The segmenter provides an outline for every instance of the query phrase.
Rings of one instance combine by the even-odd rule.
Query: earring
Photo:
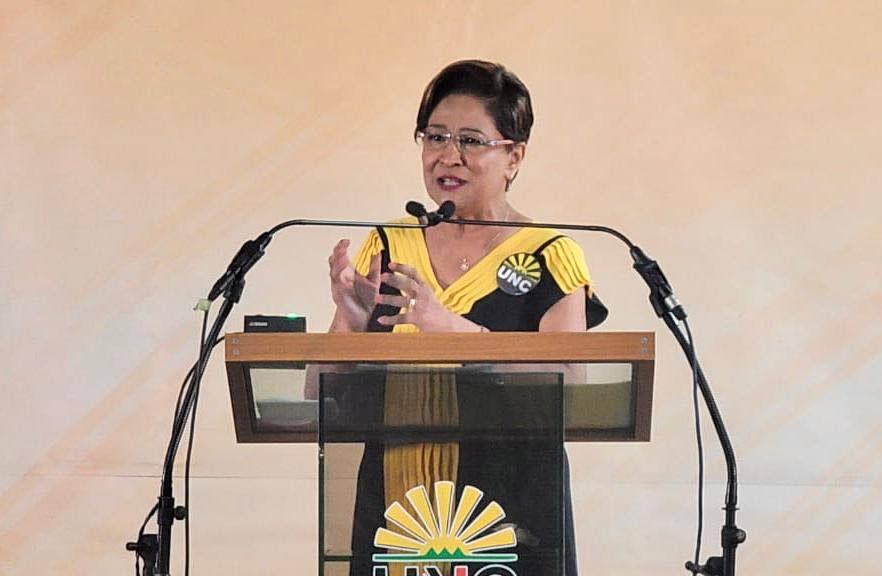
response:
[[[506,177],[505,180],[506,184],[505,187],[505,191],[508,192],[511,188],[513,182],[519,173],[516,171],[511,177],[511,178]]]

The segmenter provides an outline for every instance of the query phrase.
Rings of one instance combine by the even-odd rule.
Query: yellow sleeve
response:
[[[583,250],[578,244],[568,237],[561,237],[545,248],[543,254],[549,271],[562,291],[566,294],[570,294],[578,288],[584,286],[591,292],[593,283],[585,259]]]
[[[357,273],[363,276],[367,275],[369,271],[372,258],[381,252],[383,248],[382,242],[376,229],[372,229],[362,245],[356,257],[354,267]]]

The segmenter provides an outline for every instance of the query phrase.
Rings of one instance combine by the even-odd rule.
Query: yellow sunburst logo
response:
[[[536,257],[529,253],[516,253],[508,256],[500,265],[497,270],[497,286],[506,293],[515,296],[520,296],[528,293],[538,284],[541,278],[541,265]]]
[[[373,554],[374,562],[452,561],[463,562],[515,562],[518,554],[492,554],[487,551],[509,548],[517,546],[517,537],[512,527],[491,531],[505,516],[505,512],[497,502],[493,501],[475,515],[478,505],[484,494],[481,490],[469,485],[464,487],[458,504],[454,511],[455,487],[454,482],[440,481],[434,484],[435,504],[433,508],[426,486],[420,486],[410,489],[405,496],[415,512],[416,518],[399,502],[395,502],[385,511],[385,518],[400,531],[378,528],[375,534],[374,546],[388,549],[389,554]]]

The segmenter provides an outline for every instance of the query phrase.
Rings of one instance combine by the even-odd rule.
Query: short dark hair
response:
[[[533,122],[533,114],[529,91],[519,78],[500,64],[477,60],[462,60],[448,65],[431,80],[424,91],[417,116],[415,133],[425,130],[430,116],[438,104],[446,97],[453,94],[463,94],[472,96],[482,100],[489,115],[493,118],[496,128],[504,138],[520,142],[528,142]]]

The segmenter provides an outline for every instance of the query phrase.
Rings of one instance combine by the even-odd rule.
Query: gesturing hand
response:
[[[349,239],[343,239],[336,244],[328,260],[332,297],[337,307],[335,322],[342,322],[349,331],[364,331],[375,306],[375,296],[379,293],[380,263],[379,254],[372,259],[370,269],[367,276],[362,276],[356,272],[349,259],[348,255]]]
[[[374,303],[390,305],[403,310],[399,314],[379,317],[376,321],[382,325],[413,324],[423,331],[474,331],[476,325],[448,310],[437,299],[432,288],[426,285],[414,268],[400,263],[390,263],[389,267],[392,272],[380,275],[380,281],[401,291],[402,295],[389,295],[377,293],[374,297]]]

